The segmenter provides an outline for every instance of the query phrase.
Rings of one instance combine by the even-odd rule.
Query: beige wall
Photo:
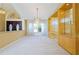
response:
[[[28,24],[27,20],[23,21],[25,22],[25,35],[27,35],[27,30],[28,26],[27,28]]]
[[[25,31],[14,31],[10,32],[0,32],[0,48],[1,48],[16,40],[20,38],[21,37],[22,37],[25,35]]]
[[[3,31],[5,31],[5,14],[0,13],[0,32]]]
[[[20,38],[21,37],[25,36],[27,30],[25,30],[23,26],[28,24],[26,23],[25,25],[23,21],[23,25],[22,23],[23,27],[22,25],[23,29],[22,31],[10,31],[12,32],[9,31],[5,32],[6,26],[6,20],[10,18],[11,21],[13,19],[15,21],[19,21],[20,19],[19,20],[20,17],[16,10],[11,6],[13,5],[7,4],[3,4],[3,6],[0,5],[1,8],[4,8],[2,9],[0,9],[1,12],[2,10],[6,12],[5,13],[1,13],[0,11],[0,48],[1,48],[16,40]]]

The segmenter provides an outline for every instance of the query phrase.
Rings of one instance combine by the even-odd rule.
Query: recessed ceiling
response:
[[[59,3],[14,3],[12,4],[13,6],[18,12],[21,16],[21,18],[23,18],[24,20],[24,18],[33,20],[34,18],[35,16],[36,18],[36,8],[39,8],[39,17],[42,19],[48,19],[59,7],[63,4]]]

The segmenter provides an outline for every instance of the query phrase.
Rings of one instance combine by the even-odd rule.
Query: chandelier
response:
[[[39,24],[39,20],[40,20],[38,16],[38,8],[36,8],[36,12],[37,12],[35,20],[36,25],[37,24]]]

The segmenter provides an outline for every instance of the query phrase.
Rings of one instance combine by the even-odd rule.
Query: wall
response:
[[[26,36],[28,33],[27,29],[28,30],[27,28],[29,27],[27,27],[28,25],[28,21],[26,20],[24,20],[24,22],[25,34]]]
[[[16,40],[20,38],[21,37],[25,36],[27,30],[25,30],[25,26],[23,25],[28,25],[24,23],[24,21],[21,22],[23,23],[22,26],[23,27],[22,31],[9,31],[11,32],[7,31],[9,32],[5,31],[6,27],[6,20],[10,20],[11,22],[11,20],[15,21],[19,21],[21,19],[17,19],[20,18],[19,14],[17,12],[14,7],[10,4],[2,3],[0,3],[0,6],[2,9],[0,9],[0,48],[1,48]],[[1,10],[3,9],[5,12],[5,14],[1,14]]]
[[[0,48],[1,48],[16,40],[24,36],[25,35],[25,31],[14,31],[10,32],[0,32]]]
[[[1,13],[0,14],[0,32],[3,31],[5,31],[5,14]]]

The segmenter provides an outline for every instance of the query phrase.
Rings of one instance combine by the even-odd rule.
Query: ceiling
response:
[[[16,11],[12,4],[8,3],[0,3],[0,8],[2,8],[6,10],[8,12],[12,12]]]
[[[12,3],[13,6],[21,16],[22,19],[26,19],[24,18],[32,20],[34,19],[35,16],[36,18],[36,8],[40,9],[38,10],[39,14],[39,17],[42,19],[48,19],[59,7],[63,4],[59,3]]]

